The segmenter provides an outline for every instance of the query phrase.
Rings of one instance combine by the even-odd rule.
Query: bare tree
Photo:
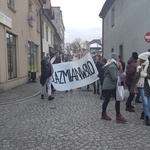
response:
[[[82,48],[83,42],[83,40],[79,38],[75,39],[71,44],[72,50],[74,53],[78,53],[76,52],[78,51]]]
[[[65,45],[65,49],[67,52],[67,54],[70,54],[71,49],[72,51],[71,44],[72,43],[66,43]]]

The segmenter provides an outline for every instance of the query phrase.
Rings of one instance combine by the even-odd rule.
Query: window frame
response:
[[[16,78],[17,78],[17,53],[16,46],[17,48],[16,42],[17,44],[16,40],[17,42],[17,36],[9,32],[6,32],[6,36],[7,50],[7,61],[8,65],[7,63],[8,67],[7,65],[8,69],[7,67],[8,71],[7,69],[8,73],[8,80],[10,80]],[[12,36],[12,40],[11,38]]]
[[[7,4],[10,9],[15,12],[16,12],[15,7],[15,0],[7,0]]]

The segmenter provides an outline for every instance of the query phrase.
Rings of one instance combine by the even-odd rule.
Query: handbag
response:
[[[116,100],[119,101],[123,101],[125,96],[125,92],[124,88],[120,83],[120,78],[118,77],[117,85],[116,92]]]

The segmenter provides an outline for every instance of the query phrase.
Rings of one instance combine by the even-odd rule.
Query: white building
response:
[[[114,52],[120,53],[119,54],[126,63],[131,56],[132,52],[136,52],[140,53],[146,51],[150,48],[150,43],[146,42],[144,38],[146,33],[150,31],[150,20],[149,16],[150,12],[150,1],[148,0],[106,0],[101,11],[99,15],[102,20],[103,24],[102,41],[103,41],[102,46],[103,57],[108,58],[106,59],[110,58],[111,52],[116,51]]]

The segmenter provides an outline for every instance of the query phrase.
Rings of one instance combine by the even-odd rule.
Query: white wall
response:
[[[54,31],[50,25],[45,22],[44,23],[44,32],[43,45],[43,52],[48,53],[49,53],[49,48],[50,44],[52,47],[54,44]],[[48,42],[46,39],[46,24],[48,27]]]
[[[119,53],[119,46],[123,44],[123,58],[125,62],[128,60],[131,55],[133,51],[135,51],[139,53],[143,52],[150,48],[150,44],[146,42],[145,43],[144,37],[145,33],[149,31],[150,31],[150,21],[149,17],[150,13],[150,1],[148,0],[115,0],[114,4],[112,6],[107,14],[104,19],[104,57],[108,59],[110,56],[112,47],[115,51]],[[115,22],[113,27],[111,27],[111,11],[114,6],[115,10]]]

